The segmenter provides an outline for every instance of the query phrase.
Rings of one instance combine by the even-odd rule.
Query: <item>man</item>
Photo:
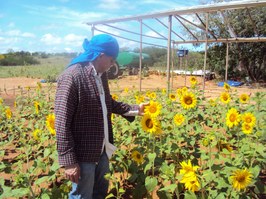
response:
[[[62,74],[58,80],[55,103],[55,107],[57,140],[57,145],[59,164],[65,168],[65,173],[67,178],[72,181],[72,190],[69,195],[69,198],[77,198],[96,199],[105,198],[107,194],[109,182],[103,176],[109,172],[109,160],[116,148],[113,144],[113,137],[111,119],[111,113],[119,114],[132,123],[135,115],[143,115],[145,104],[135,105],[130,105],[113,100],[110,94],[106,72],[114,62],[119,52],[119,46],[115,38],[109,35],[103,34],[94,36],[89,42],[86,38],[83,44],[85,52],[73,59],[70,65]]]

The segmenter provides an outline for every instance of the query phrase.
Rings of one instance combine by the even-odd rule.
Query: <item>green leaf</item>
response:
[[[197,197],[194,192],[190,191],[186,191],[185,194],[185,199],[197,199]]]
[[[46,181],[51,177],[49,176],[45,176],[43,177],[42,177],[36,180],[34,184],[37,185],[38,185]]]
[[[17,189],[12,189],[11,193],[12,191],[12,196],[14,197],[18,197],[27,196],[28,195],[30,191],[29,188],[21,188]]]
[[[154,161],[156,157],[156,153],[149,153],[148,156],[149,161],[154,162]]]
[[[177,187],[177,184],[171,184],[167,186],[165,186],[165,187],[160,189],[160,191],[171,191],[169,192],[173,193]]]
[[[154,177],[152,177],[148,176],[147,178],[146,176],[145,182],[145,186],[148,192],[152,192],[154,190],[158,183],[157,179]]]

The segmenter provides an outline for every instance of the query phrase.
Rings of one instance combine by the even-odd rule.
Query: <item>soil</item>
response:
[[[109,81],[110,87],[112,93],[123,91],[125,88],[139,90],[141,86],[141,91],[152,90],[158,89],[167,88],[167,77],[164,75],[156,74],[152,74],[147,77],[143,77],[141,82],[139,76],[122,76],[117,79]],[[15,77],[13,78],[0,78],[0,97],[4,99],[5,104],[9,106],[13,105],[16,94],[20,93],[22,90],[26,91],[26,88],[29,87],[33,90],[32,88],[36,88],[38,82],[41,82],[41,79],[35,79],[23,77]],[[217,86],[217,80],[213,79],[215,80],[206,81],[204,88],[204,94],[206,98],[218,97],[221,92],[223,91],[223,87]],[[258,84],[254,84],[250,86],[245,86],[245,85],[238,87],[232,87],[240,93],[246,93],[250,95],[254,94],[256,92],[266,92],[266,88],[261,86]],[[174,91],[178,88],[185,86],[190,87],[189,77],[180,76],[176,76],[172,79],[170,79],[170,84]],[[202,77],[197,77],[199,83],[202,89],[203,88]],[[42,83],[42,87],[46,87],[47,85],[46,83]],[[54,83],[54,87],[57,85]]]

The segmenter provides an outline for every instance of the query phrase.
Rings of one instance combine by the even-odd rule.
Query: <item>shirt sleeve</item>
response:
[[[55,100],[55,114],[56,118],[55,127],[56,129],[57,147],[59,163],[61,166],[65,166],[77,163],[74,147],[75,147],[73,136],[71,130],[71,125],[75,112],[78,100],[77,94],[78,92],[77,87],[75,84],[73,75],[67,74],[66,75],[62,75],[59,79],[57,83],[57,88]]]

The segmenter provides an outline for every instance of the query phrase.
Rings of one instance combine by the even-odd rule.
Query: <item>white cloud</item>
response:
[[[31,38],[34,38],[36,36],[32,33],[27,32],[23,33],[20,35],[23,37]]]
[[[5,33],[7,36],[20,36],[21,35],[21,31],[16,29],[8,31]]]
[[[63,40],[59,37],[51,35],[53,34],[48,33],[48,34],[43,35],[41,39],[41,42],[45,43],[47,45],[51,45],[60,44],[62,41]]]
[[[81,46],[82,43],[85,37],[86,36],[77,35],[73,34],[70,34],[66,35],[63,39],[65,44],[68,45],[77,46],[75,47],[80,46]]]
[[[102,0],[101,2],[100,0],[99,8],[103,9],[112,10],[117,10],[122,8],[126,6],[128,6],[127,3],[127,2],[119,0]]]
[[[12,22],[11,21],[8,25],[9,28],[11,28],[15,27],[15,24]]]

